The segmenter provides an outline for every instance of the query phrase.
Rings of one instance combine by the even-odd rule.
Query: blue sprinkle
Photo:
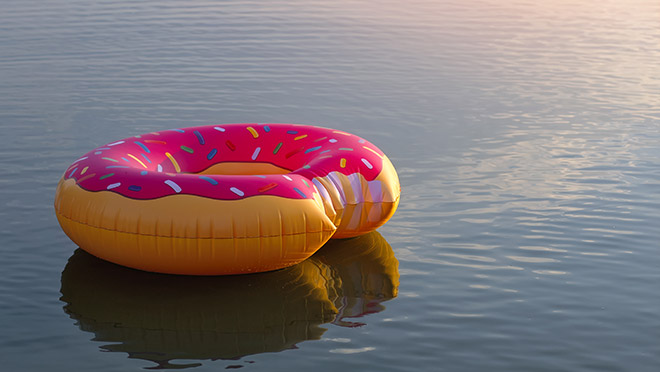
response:
[[[121,157],[121,159],[127,162],[131,162],[126,158],[124,157]]]
[[[207,156],[207,159],[210,160],[216,155],[218,151],[215,148],[211,150]]]
[[[289,134],[296,134],[299,132],[294,130],[290,130],[286,132]]]
[[[212,184],[213,185],[217,185],[218,183],[217,181],[212,178],[205,176],[199,176],[199,178],[204,180]]]
[[[76,172],[78,168],[76,166],[76,169],[75,167],[69,175],[68,178],[71,178],[75,172]]]
[[[203,137],[199,131],[194,131],[194,133],[197,137],[200,144],[203,145],[205,144],[204,138]]]
[[[145,145],[138,141],[135,141],[135,144],[139,145],[145,152],[150,153],[150,151]]]
[[[326,153],[332,150],[329,149],[327,150],[325,150],[319,153],[320,154]]]
[[[185,131],[181,129],[171,129],[171,131],[175,131],[181,133],[185,133]]]
[[[317,146],[312,148],[311,148],[305,151],[305,154],[318,150],[322,147],[321,146]]]
[[[151,161],[145,154],[141,153],[141,154],[148,163],[151,163]]]
[[[102,151],[97,151],[93,153],[96,155],[98,155],[102,154]]]
[[[112,165],[110,166],[106,166],[106,169],[115,168],[129,168],[129,166],[128,166]]]
[[[140,174],[143,175],[143,176],[148,174],[148,171],[144,170],[145,171],[141,171]]]
[[[264,175],[253,175],[256,177],[266,179],[264,178],[268,178]]]
[[[142,186],[132,185],[128,187],[128,190],[133,191],[140,191],[142,187],[140,187]]]
[[[304,198],[306,198],[306,196],[302,191],[297,188],[294,187],[293,190],[294,188],[294,192],[295,191]]]
[[[266,125],[265,127],[264,125],[264,131],[266,132],[270,132],[270,127]]]

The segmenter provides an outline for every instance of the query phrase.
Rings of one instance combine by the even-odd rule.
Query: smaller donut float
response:
[[[89,253],[116,264],[152,272],[195,275],[223,275],[271,271],[299,263],[313,254],[331,238],[347,238],[361,235],[377,229],[393,215],[399,203],[400,185],[395,169],[385,154],[373,144],[359,137],[342,131],[306,125],[286,124],[225,124],[176,129],[140,135],[108,143],[85,154],[68,167],[58,184],[54,204],[57,218],[63,230],[72,241]]]

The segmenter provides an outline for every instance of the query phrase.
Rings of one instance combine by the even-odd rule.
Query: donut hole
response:
[[[211,167],[195,174],[206,175],[262,175],[283,174],[287,174],[291,172],[291,170],[274,165],[270,163],[260,162],[223,162],[212,165]]]

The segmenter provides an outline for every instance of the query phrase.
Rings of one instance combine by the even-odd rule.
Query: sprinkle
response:
[[[108,147],[104,147],[100,148],[95,149],[101,151],[107,150],[110,150],[110,148]]]
[[[182,189],[181,188],[180,186],[173,181],[168,179],[163,182],[173,189],[176,193],[180,193]]]
[[[266,126],[263,127],[265,132],[270,132],[270,127],[266,125]]]
[[[322,137],[318,139],[317,139],[313,142],[317,142],[323,140],[327,138],[327,136],[323,136],[325,137]]]
[[[203,145],[205,144],[205,141],[203,137],[199,131],[195,130],[194,133],[196,136],[200,144]]]
[[[101,180],[105,179],[114,175],[114,173],[110,173],[105,175],[104,175],[100,177],[99,176],[99,180]]]
[[[128,187],[128,190],[132,191],[136,191],[136,192],[141,190],[143,188],[140,186],[136,185],[132,185]]]
[[[185,133],[185,131],[181,129],[171,129],[171,131],[175,131],[181,133]]]
[[[84,175],[87,171],[89,167],[90,166],[85,166],[80,173],[82,175]]]
[[[335,131],[337,130],[333,131],[333,133],[341,134],[347,136],[351,136],[351,135],[345,132],[339,131]]]
[[[162,166],[163,165],[159,164],[157,166],[157,172],[162,172],[163,170]]]
[[[232,151],[235,151],[236,147],[231,141],[227,140],[226,142],[226,146]]]
[[[348,151],[353,151],[353,148],[339,148],[339,150]]]
[[[76,169],[75,167],[69,175],[68,178],[71,178],[75,172],[76,172],[78,168],[76,166]]]
[[[262,193],[270,190],[278,186],[278,184],[276,183],[271,183],[267,185],[258,189],[259,192]]]
[[[225,129],[221,127],[215,126],[214,129],[221,132],[225,132]]]
[[[357,142],[360,143],[362,143],[360,144],[367,142],[363,139],[361,139]]]
[[[139,163],[145,168],[147,168],[147,167],[143,162],[133,155],[131,154],[126,154],[130,157]]]
[[[287,159],[293,156],[304,149],[304,147],[300,147],[300,148],[294,150],[286,154],[285,157]]]
[[[321,154],[326,153],[332,151],[329,149],[322,151],[318,154]]]
[[[141,176],[142,174],[143,176],[148,174],[148,171],[144,170],[140,172]]]
[[[305,134],[304,135],[298,136],[293,139],[296,140],[296,141],[307,137],[309,135]]]
[[[346,166],[346,160],[345,158],[341,158],[340,163],[341,168],[345,168]]]
[[[290,130],[286,132],[288,133],[286,134],[293,134],[291,135],[296,134],[299,132],[294,130]]]
[[[169,152],[165,152],[165,154],[169,159],[173,165],[177,173],[179,173],[181,170],[179,165],[175,159]]]
[[[212,184],[213,185],[218,185],[218,182],[214,179],[207,176],[199,176],[199,178],[208,182]]]
[[[252,160],[256,160],[256,159],[258,156],[261,150],[261,147],[257,147],[252,155]]]
[[[373,169],[373,165],[366,159],[365,158],[361,158],[361,161],[368,167],[366,168]]]
[[[237,195],[242,197],[243,195],[244,197],[244,192],[239,189],[235,187],[231,187],[230,190]]]
[[[102,151],[97,151],[93,153],[96,155],[98,155],[102,154]]]
[[[290,177],[286,175],[283,175],[283,177],[289,181],[293,181],[294,180]]]
[[[96,175],[95,173],[91,173],[81,178],[77,179],[77,183],[79,184],[84,181],[88,179],[92,178]]]
[[[252,135],[255,139],[259,137],[259,136],[258,132],[252,127],[250,126],[246,128]]]
[[[143,153],[141,153],[141,155],[148,163],[152,163],[150,159]]]
[[[141,135],[137,135],[135,136],[133,137],[135,138],[141,138]]]
[[[383,158],[383,156],[373,149],[369,147],[365,146],[362,147],[367,150],[372,152],[381,158]]]
[[[145,152],[150,153],[150,150],[142,143],[138,141],[135,141],[135,145],[136,144],[142,148]]]
[[[84,157],[82,157],[78,159],[75,161],[74,162],[74,163],[84,160],[88,159],[88,157],[86,156]]]
[[[273,152],[273,154],[277,154],[277,153],[280,149],[281,148],[283,143],[281,141],[275,148]]]
[[[214,148],[215,149],[213,149],[208,153],[207,158],[209,160],[210,160],[217,154],[218,150]]]
[[[118,162],[118,160],[112,159],[113,158],[103,157],[102,159],[114,162]]]
[[[293,190],[295,191],[304,198],[306,198],[306,196],[302,191],[297,188],[294,187]]]
[[[315,146],[317,147],[313,147],[305,151],[305,154],[318,150],[322,147],[320,146]]]
[[[107,146],[113,146],[121,144],[125,142],[126,141],[120,140],[122,141],[118,141],[113,143],[107,144]]]
[[[114,183],[107,186],[107,190],[110,190],[118,187],[122,184],[118,182],[119,183]]]
[[[163,144],[163,145],[168,143],[166,141],[156,140],[144,140],[144,142],[149,143]],[[153,133],[156,134],[158,133]]]
[[[120,158],[126,162],[130,162],[130,160],[126,159],[128,158],[122,157]]]
[[[310,186],[308,182],[306,181],[308,180],[303,179],[304,184],[309,188],[310,188]]]
[[[334,139],[330,139],[329,142],[334,143],[338,142],[338,140],[333,138]]]
[[[309,165],[305,165],[301,168],[305,169],[309,169],[312,167]]]
[[[187,152],[191,154],[194,153],[194,150],[191,148],[183,145],[179,147],[182,149],[182,150]]]
[[[254,177],[263,178],[263,179],[268,178],[264,175],[253,175]]]
[[[129,166],[124,166],[118,165],[120,166],[106,166],[106,169],[117,168],[129,168]]]

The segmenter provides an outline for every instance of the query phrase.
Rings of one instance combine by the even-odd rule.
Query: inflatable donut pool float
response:
[[[76,160],[65,172],[58,185],[55,198],[55,210],[60,225],[69,238],[87,252],[114,263],[147,271],[178,274],[207,275],[235,274],[269,271],[293,265],[309,257],[331,238],[349,238],[375,230],[391,217],[399,203],[400,187],[395,169],[383,152],[364,139],[341,131],[311,126],[287,124],[229,124],[194,127],[149,133],[109,143],[93,150]]]

